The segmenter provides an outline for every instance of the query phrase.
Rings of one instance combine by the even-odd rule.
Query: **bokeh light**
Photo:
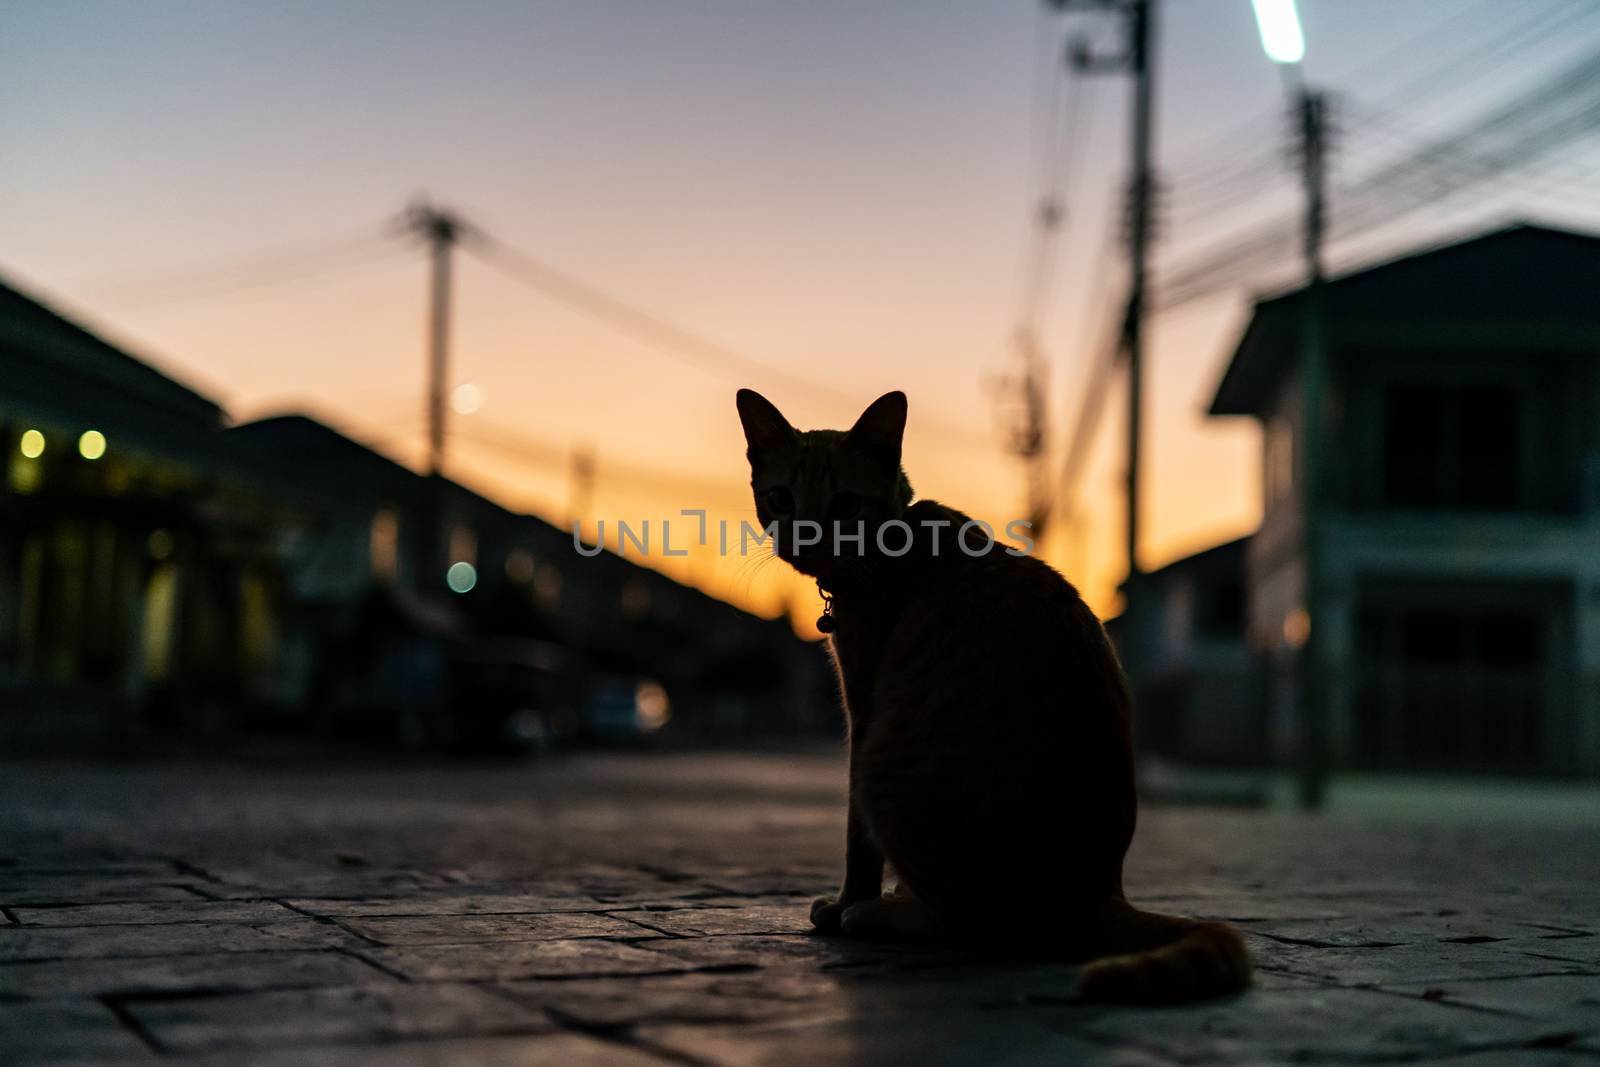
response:
[[[451,564],[447,571],[446,582],[451,591],[461,595],[471,591],[477,585],[477,570],[470,562],[458,561]]]
[[[467,415],[475,413],[482,408],[484,401],[483,389],[475,383],[464,383],[453,389],[451,403],[453,408],[458,414]]]
[[[104,434],[97,430],[91,430],[85,432],[79,437],[78,447],[79,453],[85,459],[92,461],[100,459],[106,453],[107,443]]]

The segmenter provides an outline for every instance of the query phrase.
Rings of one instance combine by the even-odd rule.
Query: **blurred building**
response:
[[[1327,700],[1332,758],[1337,767],[1600,774],[1600,238],[1529,225],[1517,225],[1338,277],[1325,287],[1328,382],[1322,443],[1324,502],[1319,510]],[[1303,291],[1259,300],[1215,395],[1210,414],[1256,418],[1262,427],[1264,518],[1246,551],[1247,625],[1252,644],[1266,665],[1269,709],[1279,749],[1291,752],[1300,730],[1293,694],[1296,651],[1306,640],[1302,422],[1299,377]]]
[[[212,402],[9,286],[0,285],[0,441],[4,482],[0,487],[0,725],[0,736],[108,734],[128,726],[127,709],[180,678],[185,679],[198,714],[215,698],[233,695],[241,674],[233,657],[242,631],[249,631],[259,544],[237,536],[211,505],[208,489],[221,469],[216,443],[224,414]]]
[[[391,730],[418,745],[487,740],[526,705],[540,708],[534,732],[548,732],[557,717],[576,735],[610,708],[614,736],[670,730],[686,739],[816,727],[811,701],[825,672],[821,657],[783,622],[762,620],[613,553],[579,554],[568,531],[513,512],[449,479],[422,476],[306,415],[285,415],[227,428],[221,407],[13,288],[0,287],[0,719],[0,745],[15,748],[96,742],[114,747],[153,735],[197,740],[255,728]]]
[[[1246,639],[1246,558],[1249,538],[1224,543],[1173,562],[1138,578],[1143,629],[1138,642],[1143,668],[1140,675],[1135,726],[1139,752],[1194,762],[1233,765],[1257,765],[1268,759],[1267,729],[1253,654]],[[1114,639],[1122,640],[1130,618],[1125,613],[1107,625]]]

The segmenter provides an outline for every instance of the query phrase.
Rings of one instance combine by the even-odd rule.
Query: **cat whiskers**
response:
[[[748,595],[757,577],[761,576],[768,567],[780,558],[769,548],[765,548],[757,555],[747,557],[734,573],[733,583],[744,582],[743,593]]]

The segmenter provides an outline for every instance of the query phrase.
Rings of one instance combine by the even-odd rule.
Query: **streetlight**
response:
[[[1295,0],[1252,0],[1263,49],[1272,61],[1281,64],[1298,64],[1305,56],[1305,41]]]
[[[1325,660],[1327,620],[1320,607],[1325,601],[1321,563],[1322,476],[1320,458],[1325,430],[1322,397],[1325,387],[1327,351],[1322,250],[1325,222],[1325,96],[1306,86],[1300,65],[1305,55],[1305,39],[1294,0],[1252,0],[1263,48],[1269,59],[1281,66],[1292,98],[1305,200],[1304,250],[1307,279],[1301,298],[1300,391],[1303,439],[1300,443],[1303,575],[1302,604],[1285,618],[1285,635],[1295,648],[1302,738],[1300,797],[1305,808],[1320,808],[1325,796],[1328,771],[1328,719]]]

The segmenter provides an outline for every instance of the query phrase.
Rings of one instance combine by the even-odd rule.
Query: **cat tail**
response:
[[[1077,981],[1076,996],[1085,1001],[1132,1003],[1175,1003],[1238,992],[1250,985],[1252,969],[1251,957],[1238,931],[1227,924],[1141,911],[1121,899],[1106,906],[1096,940],[1104,953],[1084,964]]]

